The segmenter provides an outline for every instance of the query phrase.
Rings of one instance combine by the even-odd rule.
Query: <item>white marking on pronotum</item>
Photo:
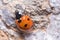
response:
[[[21,10],[19,10],[19,14],[23,14],[23,11]]]

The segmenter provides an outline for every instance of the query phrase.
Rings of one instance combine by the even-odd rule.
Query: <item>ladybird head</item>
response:
[[[20,15],[18,10],[15,11],[16,19],[20,19],[22,17],[21,13]]]

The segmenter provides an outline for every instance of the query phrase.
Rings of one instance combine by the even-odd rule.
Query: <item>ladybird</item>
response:
[[[16,11],[15,14],[16,14],[16,18],[15,22],[17,26],[20,30],[25,30],[23,31],[28,30],[30,30],[31,29],[33,25],[33,21],[32,20],[28,15],[23,15],[18,13],[20,12]]]

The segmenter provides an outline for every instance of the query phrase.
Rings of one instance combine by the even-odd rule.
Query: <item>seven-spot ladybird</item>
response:
[[[15,14],[16,14],[16,18],[15,22],[17,26],[20,30],[25,30],[23,31],[30,30],[32,28],[33,22],[31,18],[27,15],[22,15],[18,13],[20,12],[16,11]]]

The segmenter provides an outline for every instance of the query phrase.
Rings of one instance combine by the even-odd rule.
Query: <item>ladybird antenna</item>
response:
[[[16,19],[20,19],[22,15],[20,14],[18,10],[15,10]]]

